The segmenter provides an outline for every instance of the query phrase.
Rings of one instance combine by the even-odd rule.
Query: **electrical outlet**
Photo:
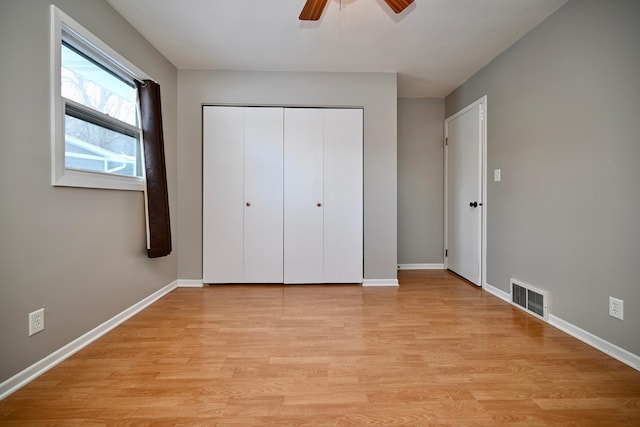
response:
[[[609,315],[618,319],[623,320],[623,300],[615,298],[610,296],[609,299]]]
[[[33,312],[29,313],[29,336],[33,335],[44,330],[44,308],[39,309]]]

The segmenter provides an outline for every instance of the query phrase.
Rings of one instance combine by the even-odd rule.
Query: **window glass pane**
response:
[[[129,176],[141,176],[139,145],[138,139],[65,114],[65,167],[69,168]]]
[[[96,64],[63,43],[61,47],[61,92],[62,96],[132,125],[137,126],[136,101],[136,92],[135,88]]]

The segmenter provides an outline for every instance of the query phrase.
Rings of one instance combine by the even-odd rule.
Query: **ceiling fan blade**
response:
[[[397,14],[401,13],[404,9],[414,2],[414,0],[385,0],[386,3],[390,6],[393,11]]]
[[[299,20],[308,21],[318,21],[326,5],[328,0],[307,0],[299,17]]]

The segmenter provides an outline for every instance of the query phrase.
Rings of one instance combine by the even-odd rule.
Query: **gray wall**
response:
[[[568,3],[446,98],[446,116],[450,115],[483,95],[488,95],[488,201],[487,282],[507,292],[512,276],[550,291],[552,314],[640,356],[640,172],[640,117],[638,107],[640,96],[640,1],[583,1]],[[625,300],[624,322],[608,316],[609,295]],[[502,168],[502,182],[493,183],[494,168]]]
[[[50,159],[50,77],[49,72],[50,0],[2,1],[0,5],[0,91],[2,98],[0,111],[0,382],[44,357],[177,278],[177,259],[176,255],[153,260],[146,258],[143,196],[141,192],[52,187]],[[54,4],[159,82],[162,88],[166,152],[172,219],[176,225],[176,191],[177,73],[174,67],[168,62],[103,0],[56,0]],[[28,313],[46,305],[44,331],[28,338]]]
[[[179,266],[178,276],[182,279],[202,279],[202,159],[201,104],[293,105],[316,106],[364,106],[364,270],[366,279],[395,279],[397,256],[397,100],[396,75],[387,73],[304,73],[179,70],[178,75],[178,119],[179,123],[178,170],[179,238],[178,242]]]
[[[443,137],[444,99],[400,98],[398,102],[398,264],[414,263],[439,264],[444,263],[443,254]]]

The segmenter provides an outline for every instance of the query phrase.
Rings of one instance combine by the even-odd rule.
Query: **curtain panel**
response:
[[[165,256],[171,253],[172,249],[165,159],[160,94],[160,85],[150,80],[146,80],[142,82],[136,81],[139,99],[142,134],[142,142],[144,154],[146,177],[146,196],[145,194],[148,233],[147,240],[148,257],[153,258]]]

